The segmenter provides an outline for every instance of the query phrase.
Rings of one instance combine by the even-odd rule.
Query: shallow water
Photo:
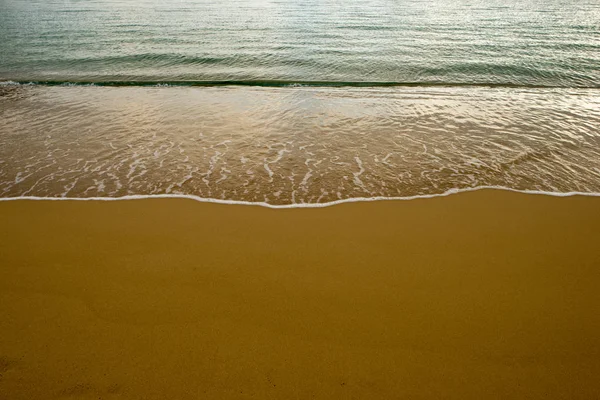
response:
[[[208,198],[277,204],[320,203],[359,197],[404,197],[445,193],[449,190],[488,186],[555,192],[600,192],[600,98],[595,89],[453,88],[376,88],[152,87],[60,87],[5,85],[0,100],[0,197],[34,196],[101,197],[158,194],[185,194]]]

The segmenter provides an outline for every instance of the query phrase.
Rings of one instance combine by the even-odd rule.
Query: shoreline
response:
[[[409,201],[356,202],[312,209],[275,209],[197,202],[184,199],[151,198],[135,201],[0,201],[0,394],[14,400],[35,398],[128,399],[366,398],[475,399],[528,398],[532,399],[593,398],[600,396],[600,321],[597,289],[600,284],[600,256],[597,249],[600,238],[600,200],[592,196],[533,196],[501,190],[477,190],[449,196]]]
[[[477,186],[477,187],[458,189],[451,189],[442,193],[436,194],[430,194],[401,197],[387,197],[383,196],[375,197],[362,197],[342,199],[330,202],[317,203],[274,204],[263,202],[254,202],[238,200],[229,200],[213,198],[206,198],[198,196],[185,194],[163,194],[131,195],[116,197],[50,197],[32,196],[10,197],[0,197],[0,202],[5,201],[124,201],[154,199],[180,199],[191,200],[203,203],[229,205],[256,206],[275,209],[316,208],[322,208],[351,203],[375,202],[384,201],[403,201],[431,199],[484,190],[501,191],[530,195],[539,195],[553,197],[571,197],[575,196],[588,197],[600,197],[600,192],[580,192],[576,191],[566,192],[558,192],[531,190],[522,190],[499,186]]]

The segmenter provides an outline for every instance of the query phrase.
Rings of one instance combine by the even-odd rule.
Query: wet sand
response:
[[[0,399],[12,399],[408,399],[591,399],[600,397],[600,198],[584,197],[561,198],[488,190],[432,199],[346,204],[320,209],[273,210],[259,207],[206,204],[180,199],[152,199],[114,202],[18,201],[0,203]]]

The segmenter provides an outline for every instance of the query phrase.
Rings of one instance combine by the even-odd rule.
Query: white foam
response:
[[[231,171],[224,166],[220,168],[220,178],[214,182],[217,184],[227,179],[229,175],[227,175],[227,173],[231,174]],[[191,176],[190,177],[191,179]]]
[[[361,160],[359,157],[355,157],[355,160],[359,168],[359,172],[353,172],[354,178],[354,183],[358,186],[365,191],[368,191],[365,186],[360,177],[365,171]]]
[[[26,177],[22,177],[22,172],[18,172],[14,180],[14,183],[17,184],[21,182],[26,179]]]
[[[274,173],[270,168],[270,164],[275,164],[279,162],[283,157],[284,153],[289,153],[292,151],[285,149],[287,148],[282,148],[284,149],[279,150],[275,159],[271,161],[267,161],[265,157],[264,162],[264,167],[267,172],[269,175],[270,182],[273,182],[273,177]],[[271,146],[269,146],[269,149],[271,149]]]
[[[312,170],[309,169],[306,173],[301,182],[300,185],[304,190],[306,193],[308,190],[307,186],[308,181],[312,176]]]
[[[555,197],[568,197],[575,196],[600,197],[600,192],[553,192],[530,190],[520,190],[498,186],[481,186],[479,187],[467,188],[459,189],[455,188],[439,194],[434,194],[418,195],[402,197],[385,197],[381,196],[373,197],[348,198],[324,203],[299,203],[278,205],[270,204],[266,202],[256,202],[218,199],[212,198],[203,198],[195,195],[175,194],[128,195],[119,197],[90,197],[80,198],[25,196],[15,197],[0,198],[0,201],[16,201],[20,200],[41,201],[114,201],[147,199],[170,198],[188,199],[206,203],[211,203],[233,205],[259,206],[274,209],[307,208],[322,208],[347,203],[381,201],[399,201],[425,199],[444,197],[455,194],[485,190],[497,190],[513,192],[532,195],[545,195]]]
[[[310,162],[315,160],[308,158],[305,161],[305,165],[306,165],[308,169],[305,175],[299,185],[304,191],[304,192],[308,192],[308,186],[307,188],[308,181],[312,176],[312,170],[310,166]]]
[[[34,84],[30,82],[28,83],[21,83],[8,80],[10,81],[0,81],[0,86],[26,86],[24,85],[30,86]]]
[[[62,197],[66,197],[68,194],[78,182],[79,178],[77,178],[69,184],[64,186],[65,191],[61,194]]]
[[[393,155],[393,153],[388,153],[381,161],[381,163],[385,164],[389,166],[394,166],[388,162],[389,157]]]
[[[272,170],[270,169],[268,161],[263,164],[265,170],[266,170],[269,176],[270,182],[274,181],[273,180],[273,176],[274,174]]]

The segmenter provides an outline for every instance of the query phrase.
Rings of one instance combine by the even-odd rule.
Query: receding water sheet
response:
[[[553,89],[446,87],[341,88],[319,87],[93,87],[81,86],[58,87],[4,84],[0,101],[0,197],[119,197],[129,195],[180,194],[223,200],[262,202],[278,205],[329,202],[354,198],[385,197],[406,197],[441,194],[453,189],[496,186],[520,190],[555,192],[600,192],[600,99],[595,89]]]

